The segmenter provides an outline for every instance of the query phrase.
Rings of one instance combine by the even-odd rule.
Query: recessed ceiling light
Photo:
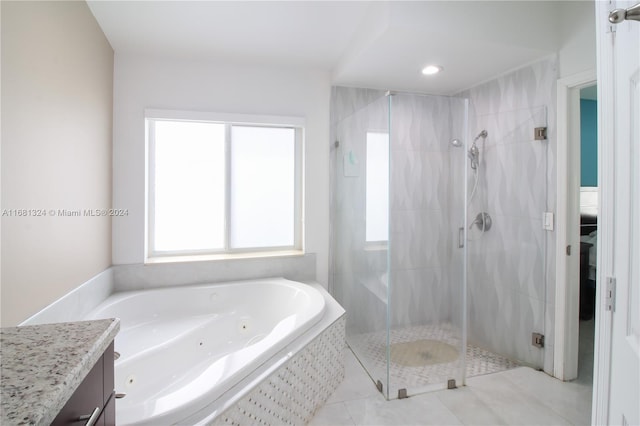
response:
[[[422,69],[422,74],[427,75],[433,75],[437,74],[443,70],[442,66],[436,65],[429,65]]]

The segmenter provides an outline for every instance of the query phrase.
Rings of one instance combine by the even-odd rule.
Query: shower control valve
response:
[[[492,225],[492,219],[488,213],[484,212],[479,212],[469,227],[470,228],[475,224],[477,228],[483,232],[490,230]]]

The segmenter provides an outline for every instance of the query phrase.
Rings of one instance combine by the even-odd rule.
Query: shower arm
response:
[[[475,143],[476,141],[482,137],[482,138],[486,138],[488,136],[488,132],[485,130],[483,130],[475,137],[473,142]]]

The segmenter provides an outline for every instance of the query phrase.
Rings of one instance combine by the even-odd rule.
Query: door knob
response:
[[[609,17],[609,23],[617,24],[625,20],[629,20],[640,21],[640,3],[639,3],[627,9],[616,9],[610,12]]]

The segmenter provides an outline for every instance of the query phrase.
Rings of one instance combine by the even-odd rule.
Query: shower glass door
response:
[[[465,157],[464,141],[467,134],[467,100],[459,98],[405,94],[396,94],[390,97],[390,265],[390,287],[388,321],[389,331],[388,340],[389,398],[398,398],[430,390],[443,389],[454,380],[457,385],[462,384],[465,358],[464,310],[465,250]]]
[[[465,219],[466,193],[466,150],[468,103],[466,99],[449,97],[403,94],[382,95],[355,111],[341,112],[371,95],[369,90],[345,89],[336,95],[342,108],[333,130],[337,141],[332,148],[333,183],[332,208],[332,293],[347,311],[347,343],[385,397],[392,399],[436,389],[444,389],[454,380],[457,386],[464,383],[465,359],[465,289],[466,229]]]

